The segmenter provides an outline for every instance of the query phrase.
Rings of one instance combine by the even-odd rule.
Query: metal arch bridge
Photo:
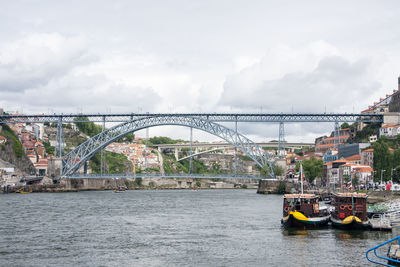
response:
[[[157,116],[153,117],[144,117],[120,124],[109,129],[89,139],[77,147],[62,158],[62,162],[61,177],[68,177],[72,175],[88,160],[99,151],[115,140],[120,138],[132,132],[146,128],[165,125],[171,125],[186,126],[204,131],[219,137],[223,139],[247,155],[262,168],[268,166],[271,171],[270,176],[274,178],[273,168],[268,155],[263,149],[246,137],[238,132],[209,120],[195,117],[179,116]]]

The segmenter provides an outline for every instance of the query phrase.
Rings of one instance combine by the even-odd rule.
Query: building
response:
[[[387,124],[387,125],[382,126],[379,131],[380,135],[380,136],[393,137],[394,137],[400,134],[400,125]]]
[[[361,150],[366,148],[370,146],[372,144],[368,143],[354,143],[350,144],[343,144],[338,147],[338,159],[345,158],[355,155],[359,155],[361,152]]]
[[[378,137],[376,136],[378,135],[373,135],[369,136],[369,143],[373,143],[376,142]]]
[[[346,158],[344,159],[346,160],[352,163],[352,164],[359,165],[361,164],[361,156],[360,154],[356,154],[358,155],[354,155]]]
[[[358,178],[358,183],[361,184],[368,184],[373,181],[373,170],[370,166],[366,166],[358,165],[360,166],[355,166],[353,171],[353,175]]]
[[[317,138],[315,142],[315,151],[318,152],[325,152],[339,146],[340,145],[345,143],[351,136],[351,132],[350,128],[345,128],[347,129],[340,129],[339,132],[339,136],[335,136],[335,132],[332,132],[330,137],[325,137],[327,136]]]
[[[329,150],[325,153],[323,157],[324,161],[324,163],[326,163],[334,161],[338,159],[338,154],[336,149],[331,149]]]
[[[2,144],[6,143],[7,139],[5,137],[1,136],[0,137],[0,144]]]
[[[361,154],[361,165],[365,165],[368,166],[373,167],[373,158],[374,150],[373,148],[370,148],[362,150],[360,156]]]

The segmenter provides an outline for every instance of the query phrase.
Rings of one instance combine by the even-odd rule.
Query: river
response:
[[[128,191],[118,194],[111,191],[100,191],[69,193],[41,193],[0,195],[0,266],[7,266],[193,266],[364,266],[368,264],[365,255],[366,250],[397,235],[398,233],[364,231],[348,232],[329,228],[318,230],[297,230],[289,231],[282,228],[280,224],[282,213],[282,195],[259,195],[253,190],[201,190],[197,191],[181,190],[147,191]]]

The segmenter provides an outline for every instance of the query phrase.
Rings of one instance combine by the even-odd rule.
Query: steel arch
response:
[[[157,126],[170,125],[185,126],[195,128],[209,133],[221,138],[236,147],[248,156],[262,168],[269,167],[271,171],[270,176],[275,178],[272,165],[269,159],[269,155],[260,147],[255,143],[243,135],[238,133],[231,129],[211,121],[201,118],[182,116],[155,116],[151,117],[141,118],[117,125],[89,139],[64,156],[62,160],[62,168],[61,177],[67,177],[72,175],[88,160],[99,151],[115,140],[120,138],[132,132],[146,128]]]

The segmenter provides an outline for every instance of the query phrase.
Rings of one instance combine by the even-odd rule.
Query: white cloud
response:
[[[66,74],[75,67],[84,64],[88,64],[96,59],[88,53],[86,39],[79,36],[68,37],[55,33],[47,34],[39,33],[27,35],[21,39],[5,44],[0,47],[0,87],[2,91],[20,92],[27,89],[45,85],[53,79]]]
[[[263,111],[272,113],[289,112],[310,113],[337,112],[353,112],[353,108],[357,108],[354,111],[359,112],[362,107],[367,105],[369,96],[380,88],[380,84],[370,76],[369,61],[365,59],[360,59],[356,61],[352,62],[340,56],[328,56],[320,59],[316,67],[309,71],[286,72],[282,77],[275,79],[270,79],[271,74],[268,71],[274,67],[274,62],[266,63],[269,61],[264,58],[258,63],[240,72],[228,77],[224,85],[224,89],[219,102],[222,105],[253,110],[262,107]]]

